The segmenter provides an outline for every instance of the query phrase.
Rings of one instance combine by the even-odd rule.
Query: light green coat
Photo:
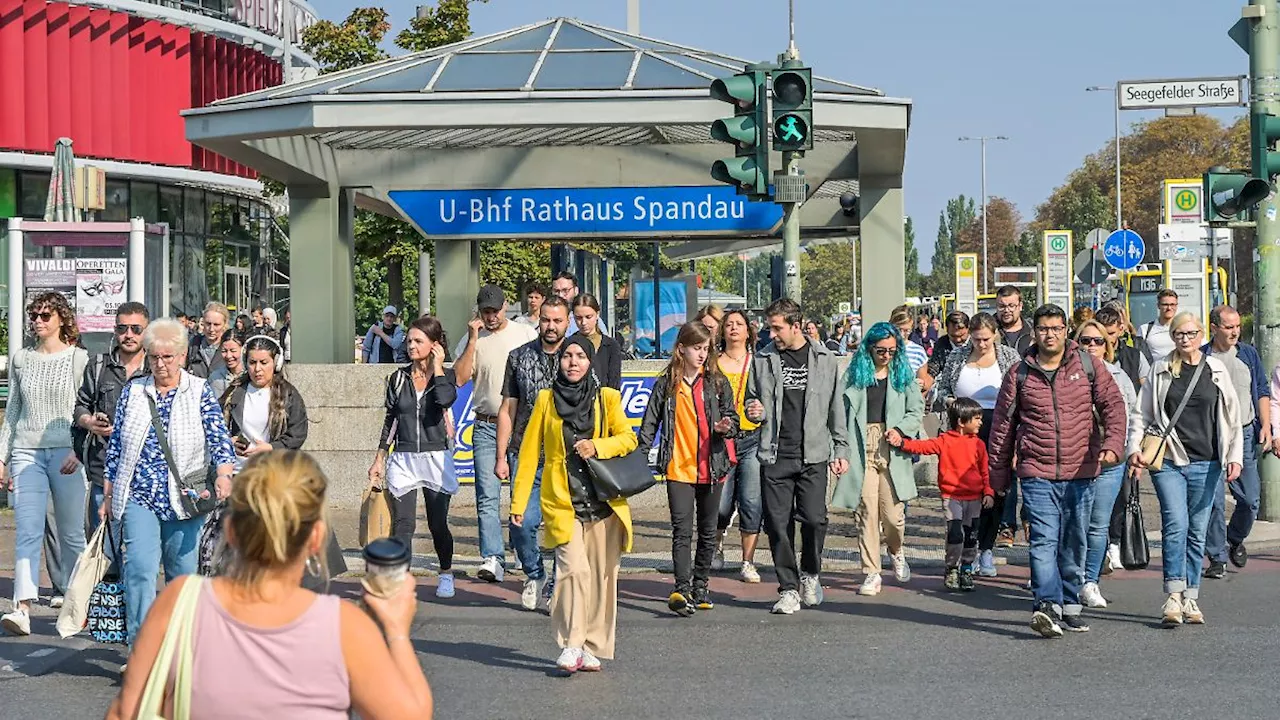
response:
[[[844,393],[844,405],[847,417],[849,460],[850,467],[847,473],[838,479],[832,502],[834,506],[855,511],[861,502],[867,455],[866,440],[866,388],[847,387]],[[905,393],[896,391],[890,384],[886,393],[885,424],[887,429],[895,428],[905,437],[916,437],[922,430],[924,403],[918,383],[913,383]],[[890,447],[889,474],[898,502],[906,502],[918,496],[911,455]]]

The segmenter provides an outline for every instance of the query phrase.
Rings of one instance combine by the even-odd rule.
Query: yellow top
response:
[[[693,386],[681,378],[677,395],[674,419],[675,428],[663,428],[663,432],[671,432],[671,455],[666,471],[666,477],[668,481],[696,483],[698,478],[699,425],[693,395]],[[658,382],[665,382],[667,378],[659,377]]]
[[[556,411],[550,389],[539,393],[520,448],[518,465],[513,488],[511,515],[524,515],[529,502],[540,454],[544,456],[540,498],[544,527],[543,539],[545,548],[552,549],[568,543],[572,538],[575,518],[568,478],[562,420]],[[622,408],[620,391],[610,388],[601,388],[597,408],[596,427],[593,438],[597,456],[602,459],[621,457],[636,449],[638,440]],[[607,501],[627,531],[624,551],[630,551],[632,544],[632,528],[629,508],[625,497]]]
[[[750,421],[745,414],[745,403],[746,383],[750,378],[744,379],[744,375],[748,374],[749,370],[745,373],[724,373],[733,390],[735,405],[739,418],[740,428],[744,433],[758,428],[760,424]]]

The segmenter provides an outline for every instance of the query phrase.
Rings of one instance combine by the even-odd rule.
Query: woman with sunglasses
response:
[[[1243,454],[1239,401],[1224,362],[1201,351],[1204,329],[1197,315],[1185,311],[1173,317],[1169,327],[1175,350],[1154,362],[1149,381],[1142,387],[1140,403],[1144,433],[1163,439],[1162,467],[1150,471],[1161,508],[1164,592],[1168,594],[1160,615],[1165,625],[1204,624],[1204,616],[1198,604],[1201,575],[1205,556],[1205,537],[1218,483],[1239,478]],[[1140,470],[1148,467],[1141,451],[1130,454],[1130,465]]]
[[[50,578],[55,588],[64,588],[73,563],[85,546],[84,523],[86,488],[84,471],[73,451],[72,424],[78,388],[89,359],[85,350],[76,346],[79,336],[74,312],[63,294],[52,292],[39,295],[26,307],[30,330],[35,339],[35,346],[15,352],[10,373],[9,401],[0,431],[0,484],[14,494],[16,531],[13,611],[0,618],[0,626],[11,635],[30,635],[30,606],[39,596],[39,574],[48,503],[52,500],[61,564],[57,577]]]
[[[938,377],[937,394],[939,404],[945,408],[956,398],[968,398],[978,402],[983,411],[983,421],[978,435],[985,445],[989,442],[989,433],[993,424],[996,399],[1005,374],[1018,362],[1017,351],[999,341],[999,326],[994,316],[982,311],[971,318],[968,325],[968,339],[949,353]],[[1014,502],[1011,496],[997,496],[993,507],[982,511],[978,524],[978,574],[984,577],[995,577],[997,573],[993,553],[1005,502]],[[961,586],[969,585],[973,579],[961,576]]]
[[[1104,466],[1094,485],[1094,495],[1089,523],[1085,572],[1085,581],[1080,594],[1082,605],[1092,608],[1104,608],[1108,605],[1099,588],[1099,581],[1111,537],[1118,545],[1120,530],[1118,519],[1114,515],[1117,500],[1125,479],[1126,467],[1122,463],[1112,466]],[[1116,341],[1111,338],[1105,326],[1096,320],[1087,320],[1076,331],[1076,343],[1103,363],[1114,379],[1123,397],[1128,431],[1125,445],[1127,456],[1138,452],[1142,434],[1142,427],[1136,391],[1129,377],[1116,361]]]
[[[924,409],[923,397],[905,354],[905,340],[894,325],[880,321],[868,331],[860,348],[849,365],[844,396],[850,450],[849,471],[839,479],[832,500],[834,506],[857,511],[861,520],[859,540],[862,567],[865,577],[858,594],[868,596],[878,595],[881,589],[881,540],[886,544],[898,583],[907,583],[910,578],[910,568],[904,556],[905,503],[917,496],[911,456],[890,446],[904,437],[915,437],[922,428]]]

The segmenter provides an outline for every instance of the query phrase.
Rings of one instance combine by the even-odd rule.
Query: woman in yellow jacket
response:
[[[584,460],[593,457],[607,459],[626,455],[638,447],[636,437],[622,408],[619,390],[600,387],[590,368],[596,350],[588,339],[576,335],[566,340],[560,352],[558,375],[551,388],[540,392],[520,448],[511,509],[511,524],[521,526],[530,498],[540,453],[544,458],[540,496],[545,546],[556,553],[556,583],[551,609],[558,644],[562,649],[556,665],[567,673],[601,670],[600,659],[613,659],[617,604],[617,579],[621,555],[632,547],[631,517],[626,499],[602,500],[595,491]]]

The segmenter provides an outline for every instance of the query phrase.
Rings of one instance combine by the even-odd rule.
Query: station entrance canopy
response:
[[[295,320],[294,354],[305,363],[349,361],[354,317],[352,213],[356,206],[407,219],[435,242],[437,278],[460,278],[437,283],[437,312],[454,333],[468,320],[477,282],[472,240],[491,238],[693,239],[704,252],[730,252],[747,237],[759,245],[775,244],[780,214],[772,204],[748,203],[729,187],[710,182],[709,167],[726,149],[709,138],[709,126],[726,108],[708,95],[711,80],[741,71],[747,60],[656,40],[568,18],[559,18],[229,99],[186,112],[187,139],[285,183],[289,189],[294,303],[306,308]],[[902,293],[902,174],[911,101],[845,82],[815,77],[815,147],[802,161],[811,193],[801,212],[806,235],[863,236],[865,265],[875,266],[879,281],[863,288],[883,287],[890,307]],[[838,198],[851,187],[859,193],[859,217],[845,215]]]

